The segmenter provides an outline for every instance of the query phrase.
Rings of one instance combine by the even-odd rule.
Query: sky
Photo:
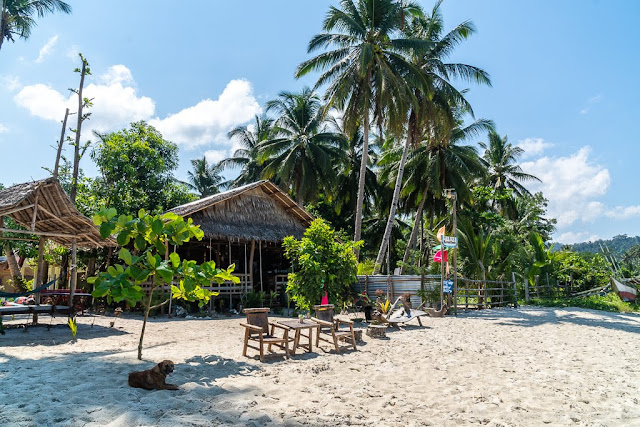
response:
[[[310,57],[305,49],[311,37],[319,32],[328,7],[339,2],[326,0],[282,0],[192,1],[187,8],[176,8],[176,3],[164,0],[112,0],[108,2],[68,0],[74,11],[69,15],[54,14],[39,19],[30,39],[4,43],[0,52],[0,149],[3,161],[0,170],[0,182],[6,185],[47,177],[46,167],[52,168],[66,105],[74,112],[78,105],[67,89],[78,86],[79,51],[88,59],[92,73],[85,83],[85,95],[94,99],[90,120],[83,125],[83,133],[88,139],[93,129],[101,132],[121,130],[133,121],[146,120],[179,146],[180,166],[176,176],[185,180],[191,159],[205,155],[212,163],[230,155],[235,147],[225,134],[235,126],[247,124],[281,91],[295,91],[314,84],[317,74],[296,81],[293,74],[297,65]],[[479,31],[457,48],[450,60],[483,67],[491,75],[492,87],[479,87],[456,81],[456,87],[470,89],[468,97],[477,118],[492,119],[510,142],[526,150],[520,161],[524,170],[539,177],[543,183],[527,185],[533,191],[542,191],[549,201],[548,215],[558,220],[555,242],[570,243],[612,237],[619,234],[640,235],[640,189],[639,182],[640,137],[635,124],[640,118],[640,91],[637,78],[640,73],[640,33],[636,30],[640,2],[633,0],[547,0],[525,1],[499,0],[445,0],[441,8],[447,30],[468,19],[473,21]],[[87,155],[80,164],[88,176],[98,173]],[[434,2],[418,0],[428,10]]]

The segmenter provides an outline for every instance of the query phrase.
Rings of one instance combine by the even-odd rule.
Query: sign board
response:
[[[451,280],[444,280],[443,283],[443,293],[448,293],[446,294],[452,293],[453,289],[453,281]]]
[[[457,247],[458,241],[456,236],[443,236],[442,238],[442,242],[443,246],[450,248],[454,248]]]

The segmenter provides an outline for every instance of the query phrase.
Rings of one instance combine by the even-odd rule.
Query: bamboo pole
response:
[[[262,293],[263,291],[263,271],[262,260],[262,248],[261,239],[259,242],[259,250],[260,270],[260,287]]]
[[[512,272],[512,278],[514,293],[514,308],[516,308],[518,307],[517,300],[517,294],[516,281],[515,274],[516,273]]]
[[[40,287],[43,283],[44,271],[43,272],[44,262],[44,257],[45,237],[41,235],[39,241],[36,278],[34,288]],[[41,296],[39,292],[35,296],[36,304],[40,304],[41,300]],[[33,314],[33,323],[36,324],[38,323],[38,315],[35,311]]]
[[[72,249],[71,247],[72,253],[71,266],[70,285],[69,300],[70,312],[73,312],[73,299],[75,292],[77,284],[77,240],[75,237],[72,241]]]

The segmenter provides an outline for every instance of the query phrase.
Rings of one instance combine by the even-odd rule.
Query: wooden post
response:
[[[524,278],[525,294],[525,302],[528,303],[530,299],[529,292],[529,285],[528,278],[526,277]]]
[[[232,255],[231,248],[231,239],[228,240],[229,257],[227,265],[228,268],[231,264],[231,259]],[[230,300],[229,305],[229,309],[230,311],[233,307],[232,300],[232,293],[230,290],[229,295],[229,300]]]
[[[251,244],[249,259],[249,282],[251,285],[251,290],[253,290],[253,283],[254,285],[253,276],[253,266],[254,262],[255,244],[255,240],[252,239]]]
[[[244,269],[243,286],[245,288],[247,287],[248,277],[248,273],[247,254],[247,245],[245,241],[244,246]]]
[[[33,288],[39,287],[43,284],[44,270],[43,272],[44,264],[44,255],[45,237],[40,235],[38,253],[37,266],[36,279]],[[39,305],[41,301],[41,296],[39,292],[35,296],[35,300],[37,305]],[[33,323],[36,324],[38,323],[38,314],[34,312],[33,317]]]
[[[516,308],[518,307],[517,300],[517,291],[515,274],[516,273],[512,272],[512,278],[514,293],[514,308]]]
[[[452,265],[453,263],[454,286],[453,291],[454,307],[454,311],[456,317],[457,315],[457,300],[458,296],[457,283],[457,256],[458,246],[453,248],[453,258]],[[456,193],[453,193],[453,198],[452,200],[453,204],[452,208],[453,212],[453,227],[452,236],[457,239],[457,206],[456,208],[457,198]]]
[[[263,273],[262,258],[262,254],[261,247],[262,249],[261,239],[259,242],[259,251],[260,271],[260,285],[261,293],[263,290]]]
[[[77,282],[77,239],[73,237],[72,244],[72,249],[71,247],[72,252],[71,256],[70,281],[69,302],[70,312],[73,312],[73,300],[76,288]]]

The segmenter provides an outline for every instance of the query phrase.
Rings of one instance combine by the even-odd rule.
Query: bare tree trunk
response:
[[[369,112],[368,103],[365,101],[364,115],[363,138],[363,149],[360,170],[358,192],[357,197],[355,219],[354,242],[358,242],[361,238],[362,219],[365,187],[365,180],[368,161],[369,127]],[[359,249],[355,250],[356,261],[359,261]],[[370,81],[370,72],[367,72],[367,81]]]
[[[478,261],[479,264],[481,268],[482,274],[482,282],[479,286],[478,291],[478,307],[482,307],[485,303],[484,299],[486,282],[485,284],[486,278],[486,273],[485,268],[482,262]]]
[[[418,230],[421,223],[422,214],[425,203],[428,193],[429,186],[428,182],[422,194],[422,199],[418,207],[411,235],[407,245],[400,270],[400,275],[404,274],[405,266],[409,260],[410,253],[413,246],[417,237]]]
[[[56,178],[58,177],[59,166],[59,162],[63,145],[66,128],[67,121],[69,113],[69,109],[67,107],[66,110],[62,126],[60,139],[57,151],[56,159],[54,168],[53,177]]]
[[[9,240],[4,240],[2,244],[5,255],[7,259],[7,262],[12,279],[12,283],[15,289],[23,290],[23,278],[11,244]],[[0,216],[0,228],[4,227],[4,217]],[[4,233],[0,232],[0,236]]]
[[[151,307],[152,298],[155,288],[155,276],[153,280],[153,285],[149,293],[149,298],[148,296],[147,302],[145,306],[145,312],[143,324],[139,342],[138,349],[138,359],[141,360],[142,352],[143,340],[147,321],[148,317]]]
[[[77,190],[77,181],[79,170],[81,129],[84,118],[83,113],[84,100],[82,95],[84,82],[87,66],[87,62],[82,55],[80,55],[82,62],[81,77],[78,92],[78,100],[77,125],[75,138],[74,157],[74,162],[72,182],[70,198],[73,204],[75,205]]]
[[[381,264],[384,258],[387,247],[389,244],[394,221],[402,185],[403,174],[408,154],[409,148],[412,142],[412,132],[409,130],[405,143],[400,163],[397,174],[396,182],[388,219],[381,244],[374,267],[374,275],[379,273]]]

